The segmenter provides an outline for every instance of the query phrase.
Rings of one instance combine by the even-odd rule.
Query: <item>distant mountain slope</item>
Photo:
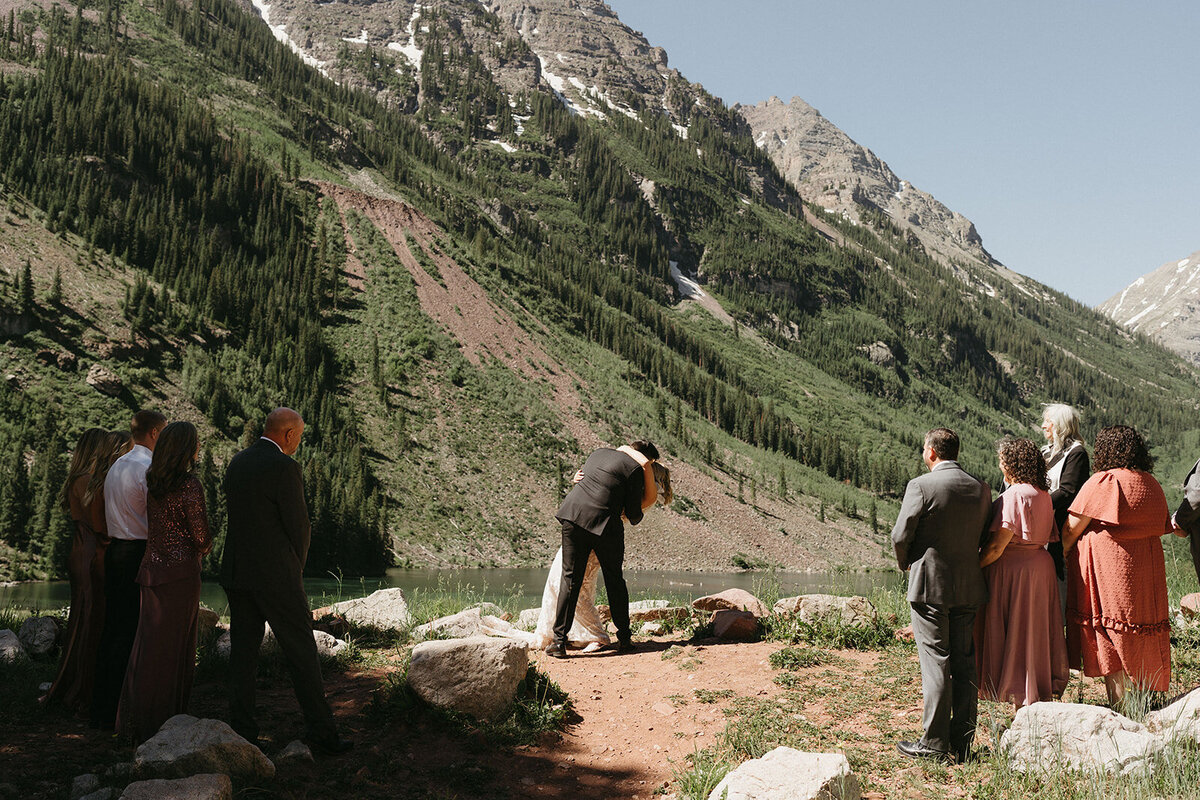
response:
[[[895,174],[876,154],[853,140],[802,98],[793,97],[789,104],[775,97],[752,106],[734,105],[734,109],[747,121],[757,145],[767,152],[785,176],[807,201],[859,223],[863,206],[870,205],[884,212],[901,229],[913,232],[926,250],[946,265],[964,261],[988,267],[1000,266],[986,249],[973,223]]]
[[[1131,330],[1143,333],[1195,363],[1200,364],[1200,250],[1183,259],[1169,262],[1141,277],[1100,305],[1098,309]]]

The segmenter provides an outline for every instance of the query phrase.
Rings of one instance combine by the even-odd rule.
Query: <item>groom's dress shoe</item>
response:
[[[930,759],[935,761],[946,762],[950,762],[950,755],[946,752],[933,749],[925,746],[918,742],[901,741],[896,744],[897,751],[901,754],[909,757]]]
[[[636,644],[629,638],[623,638],[618,640],[617,651],[622,653],[629,652],[635,652],[638,648]]]
[[[562,644],[555,642],[551,642],[545,649],[546,655],[556,658],[562,659],[567,657],[566,649]]]

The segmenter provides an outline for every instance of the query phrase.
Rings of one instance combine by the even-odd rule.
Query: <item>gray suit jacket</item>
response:
[[[928,473],[910,481],[907,486],[900,513],[891,534],[900,568],[909,570],[908,601],[949,607],[979,605],[987,601],[987,590],[979,563],[980,544],[991,515],[991,491],[988,485],[966,473],[955,461],[941,461]]]
[[[1192,468],[1185,480],[1184,497],[1176,511],[1174,517],[1179,527],[1190,533],[1200,533],[1200,460]]]
[[[601,448],[591,454],[582,468],[585,477],[566,496],[556,515],[559,520],[572,523],[595,535],[623,533],[622,513],[632,526],[639,524],[644,516],[641,506],[645,488],[643,468],[630,456],[615,449]]]

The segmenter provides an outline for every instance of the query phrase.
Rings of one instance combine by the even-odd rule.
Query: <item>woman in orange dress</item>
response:
[[[1094,472],[1072,503],[1062,545],[1068,556],[1068,650],[1072,665],[1082,663],[1085,676],[1104,677],[1111,707],[1121,708],[1130,683],[1142,690],[1167,691],[1170,681],[1170,628],[1164,556],[1160,536],[1173,531],[1163,489],[1150,473],[1153,463],[1142,437],[1132,427],[1112,426],[1101,430],[1094,445]]]

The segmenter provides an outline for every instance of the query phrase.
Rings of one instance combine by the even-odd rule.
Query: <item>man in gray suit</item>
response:
[[[1193,467],[1185,480],[1184,497],[1172,518],[1177,536],[1188,536],[1193,564],[1198,580],[1200,580],[1200,460]]]
[[[925,435],[922,457],[931,472],[909,481],[892,536],[899,567],[909,573],[909,598],[913,630],[920,661],[924,702],[924,735],[919,742],[898,742],[897,750],[905,756],[961,761],[967,758],[974,735],[977,712],[977,684],[972,630],[977,609],[988,597],[979,561],[980,542],[990,516],[991,494],[989,486],[966,473],[957,462],[960,441],[954,431],[938,427]]]

